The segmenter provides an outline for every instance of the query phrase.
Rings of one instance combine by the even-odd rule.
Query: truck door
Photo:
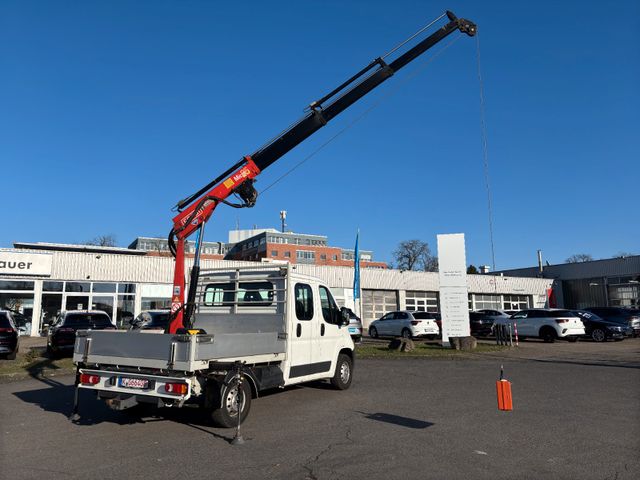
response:
[[[308,375],[311,362],[311,343],[314,312],[314,306],[313,291],[310,285],[303,283],[295,283],[294,290],[294,313],[292,320],[292,326],[290,334],[290,367],[289,378],[296,378]]]
[[[320,307],[320,311],[316,313],[314,320],[314,326],[312,336],[312,361],[318,373],[325,373],[331,370],[332,362],[336,360],[337,356],[337,348],[347,328],[340,326],[340,311],[328,288],[324,286],[319,286],[318,290]]]

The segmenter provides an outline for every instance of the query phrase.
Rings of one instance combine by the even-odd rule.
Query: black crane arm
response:
[[[345,82],[320,99],[313,102],[309,105],[309,111],[305,116],[250,156],[261,172],[325,125],[332,119],[382,83],[402,68],[452,33],[457,30],[470,36],[475,36],[477,27],[474,23],[466,19],[458,18],[451,12],[446,11],[449,22],[391,62],[387,64],[382,57],[377,58]],[[197,192],[182,200],[175,206],[180,211],[247,162],[244,158]],[[361,80],[366,73],[370,74]]]

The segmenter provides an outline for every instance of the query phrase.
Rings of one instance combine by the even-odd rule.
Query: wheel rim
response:
[[[370,331],[370,336],[376,338],[377,336],[377,329],[374,327],[372,327]]]
[[[599,329],[597,329],[592,332],[592,337],[594,341],[599,342],[603,341],[605,339],[605,335],[603,331]]]
[[[341,365],[340,370],[340,378],[343,383],[347,383],[349,381],[350,375],[350,368],[348,363],[344,361]]]
[[[228,413],[231,417],[238,415],[238,386],[236,385],[228,390],[227,394],[225,398],[225,407]],[[246,402],[244,397],[243,397],[240,408],[244,411],[245,404]]]

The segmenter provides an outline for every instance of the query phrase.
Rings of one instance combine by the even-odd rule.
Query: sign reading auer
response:
[[[48,254],[10,252],[0,251],[0,274],[21,275],[41,275],[50,276],[52,268],[52,255]]]
[[[449,234],[447,235],[437,235],[440,293],[440,300],[442,319],[442,341],[444,345],[449,345],[449,337],[462,337],[470,335],[470,329],[468,307],[468,291],[466,273],[466,262],[464,234]]]

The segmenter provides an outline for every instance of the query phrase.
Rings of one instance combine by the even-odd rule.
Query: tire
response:
[[[411,339],[412,337],[411,331],[407,328],[404,328],[401,333],[401,337],[407,339]]]
[[[556,332],[551,327],[547,327],[540,330],[540,338],[542,338],[545,343],[554,343],[556,339]]]
[[[570,336],[565,339],[569,342],[572,343],[578,342],[579,338],[578,336]]]
[[[606,335],[604,331],[604,330],[597,328],[593,330],[591,334],[591,338],[596,342],[602,342],[606,341]]]
[[[224,428],[231,428],[236,427],[238,423],[237,392],[237,381],[233,380],[229,385],[224,385],[220,393],[222,400],[222,406],[213,408],[210,416],[213,423],[217,426]],[[245,420],[249,413],[251,405],[251,389],[248,379],[244,379],[242,383],[241,392],[242,402],[240,416],[241,424]],[[217,388],[217,383],[212,388]]]
[[[349,388],[351,384],[353,376],[353,363],[351,358],[345,354],[339,354],[336,365],[336,369],[333,378],[330,380],[333,387],[339,390],[345,390]]]
[[[376,328],[377,327],[370,327],[369,330],[369,336],[375,339],[376,339],[380,336],[378,336],[378,332]]]

